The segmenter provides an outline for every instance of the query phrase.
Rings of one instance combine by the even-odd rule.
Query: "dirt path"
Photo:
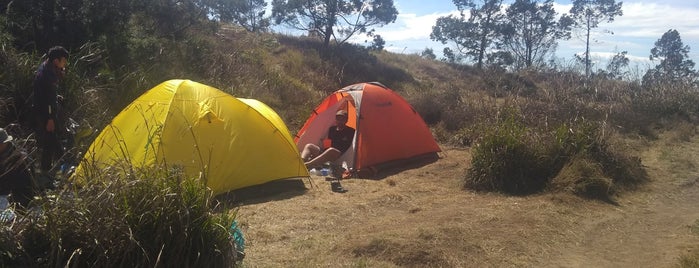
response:
[[[329,184],[321,176],[303,180],[287,180],[248,189],[236,193],[240,203],[239,218],[247,240],[245,267],[671,267],[677,263],[677,258],[692,246],[699,246],[699,235],[692,234],[690,228],[699,218],[699,175],[698,168],[699,139],[670,146],[663,138],[652,143],[636,142],[645,150],[638,152],[653,181],[641,189],[618,197],[619,206],[587,200],[564,194],[545,194],[523,197],[476,193],[461,190],[460,183],[470,162],[470,150],[457,148],[444,148],[443,159],[378,179],[350,179],[342,182],[348,193],[331,193]]]
[[[577,236],[580,238],[563,251],[554,266],[637,267],[668,267],[677,263],[677,258],[693,246],[699,246],[699,238],[691,233],[690,227],[699,221],[699,174],[697,170],[699,163],[696,157],[699,153],[699,140],[676,144],[662,139],[653,143],[649,149],[642,152],[641,156],[649,174],[653,181],[638,191],[626,194],[620,199],[621,203],[619,207],[603,207],[598,211],[589,210],[589,216],[582,219]],[[565,263],[575,259],[576,263]]]

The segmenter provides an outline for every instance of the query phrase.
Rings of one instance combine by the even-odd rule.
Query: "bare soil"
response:
[[[699,157],[699,138],[694,137],[689,141],[681,141],[668,134],[661,134],[657,140],[633,139],[625,140],[641,159],[651,178],[650,182],[633,191],[623,193],[615,198],[619,205],[577,197],[566,193],[545,193],[522,197],[473,192],[462,188],[461,182],[470,164],[470,149],[444,146],[439,161],[417,166],[412,166],[384,174],[377,178],[354,178],[340,181],[347,193],[335,193],[330,190],[330,182],[319,176],[278,181],[236,192],[234,198],[246,243],[244,267],[671,267],[677,265],[680,256],[699,246],[699,236],[691,231],[699,223]]]

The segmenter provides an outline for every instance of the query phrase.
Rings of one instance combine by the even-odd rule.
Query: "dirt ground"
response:
[[[461,181],[470,163],[470,148],[442,147],[441,159],[433,163],[405,168],[373,179],[355,178],[341,181],[346,193],[335,193],[330,190],[330,182],[319,176],[303,179],[282,180],[236,192],[234,196],[238,207],[238,218],[246,239],[244,267],[671,267],[677,264],[680,256],[699,246],[699,236],[691,231],[699,224],[699,157],[699,138],[695,137],[690,141],[679,141],[668,134],[656,140],[628,139],[628,145],[636,149],[651,178],[650,182],[639,189],[616,197],[618,205],[584,199],[561,193],[545,193],[524,197],[514,197],[497,194],[477,193],[462,189]]]

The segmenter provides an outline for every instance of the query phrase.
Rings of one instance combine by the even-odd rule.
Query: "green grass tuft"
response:
[[[143,170],[125,176],[106,174],[100,180],[92,180],[81,187],[72,190],[67,188],[61,191],[48,194],[35,201],[36,209],[21,214],[10,227],[5,226],[0,238],[2,266],[24,266],[32,267],[43,266],[98,267],[234,267],[238,260],[235,245],[228,230],[235,217],[227,214],[215,214],[210,191],[198,180],[184,178],[181,173],[150,170]]]
[[[551,173],[549,159],[539,148],[535,147],[527,128],[518,122],[515,114],[511,114],[488,131],[473,149],[471,166],[467,173],[464,186],[475,190],[496,191],[516,195],[535,193],[543,189]]]

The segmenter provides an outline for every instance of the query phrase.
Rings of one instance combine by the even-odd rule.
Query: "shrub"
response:
[[[473,148],[471,164],[465,179],[465,186],[474,190],[495,191],[518,195],[534,193],[546,188],[552,191],[565,191],[589,198],[611,201],[614,194],[624,187],[631,188],[646,181],[648,177],[638,158],[629,156],[609,142],[610,135],[605,136],[601,124],[583,120],[561,125],[554,131],[553,136],[540,134],[526,127],[512,110],[505,110],[506,118],[497,121],[494,127],[489,128],[481,127],[486,133]]]
[[[594,153],[603,149],[604,144],[600,135],[599,127],[593,123],[583,119],[573,124],[563,124],[558,127],[555,134],[556,144],[563,155],[568,157],[580,154]]]
[[[2,231],[0,241],[2,257],[0,266],[127,267],[233,267],[238,259],[235,246],[228,229],[233,221],[233,216],[225,214],[213,214],[211,193],[197,180],[183,178],[181,173],[149,170],[142,170],[128,175],[103,174],[101,179],[88,181],[82,188],[74,190],[67,189],[46,195],[36,200],[37,210],[21,214],[10,228],[12,232]],[[18,241],[20,245],[13,245],[7,241]]]
[[[544,154],[544,150],[536,147],[525,127],[515,119],[513,114],[490,129],[473,149],[471,165],[467,173],[464,186],[475,190],[496,191],[517,195],[533,193],[542,190],[551,174],[549,158]]]
[[[606,177],[599,163],[593,160],[582,157],[578,158],[574,158],[567,162],[556,177],[552,179],[549,188],[555,191],[562,191],[571,192],[577,195],[591,198],[607,200],[614,191],[612,180]]]
[[[630,105],[632,110],[656,120],[666,118],[671,118],[678,117],[691,122],[696,122],[699,115],[699,108],[695,105],[699,100],[699,96],[696,91],[696,88],[689,87],[669,86],[662,86],[657,88],[645,90],[639,89],[634,96]]]
[[[699,250],[693,249],[690,253],[684,254],[679,258],[679,263],[676,267],[685,268],[694,268],[699,267]]]
[[[612,145],[610,135],[603,135],[603,128],[598,124],[583,120],[569,124],[562,124],[555,132],[558,164],[564,166],[556,177],[552,181],[552,189],[559,189],[568,190],[578,195],[604,200],[611,200],[611,196],[623,187],[631,188],[648,180],[648,176],[641,163],[639,158],[630,156]]]

